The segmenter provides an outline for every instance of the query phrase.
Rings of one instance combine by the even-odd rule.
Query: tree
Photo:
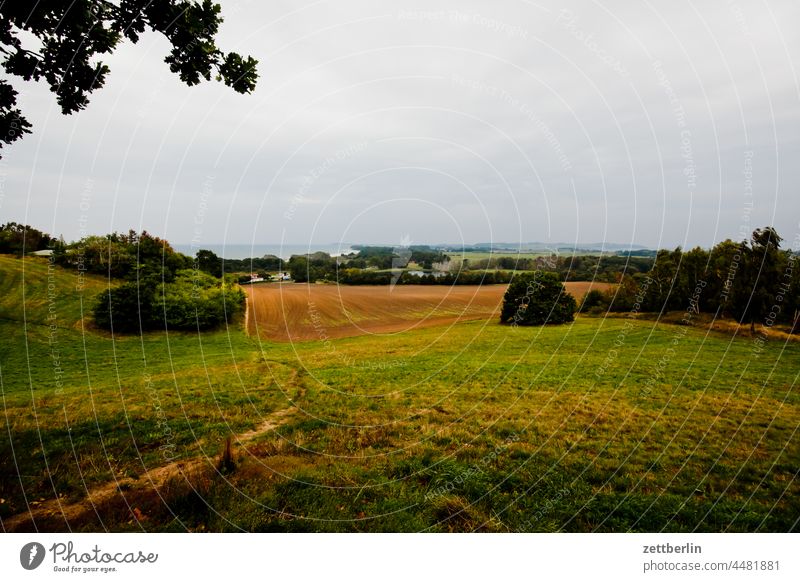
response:
[[[195,260],[198,270],[209,274],[217,278],[221,278],[223,275],[223,260],[210,250],[201,250],[203,249],[197,251]]]
[[[152,328],[157,319],[157,315],[154,310],[155,292],[151,285],[139,285],[134,282],[126,282],[119,286],[109,289],[98,296],[93,311],[95,323],[101,328],[126,333],[146,330]]]
[[[708,279],[708,285],[705,291],[705,295],[708,299],[708,311],[719,311],[725,315],[730,315],[733,309],[733,294],[738,275],[740,280],[742,245],[727,238],[713,247],[710,252],[709,262],[707,271]]]
[[[783,291],[787,287],[782,287],[782,295],[786,303],[782,310],[783,316],[783,320],[791,326],[791,333],[796,333],[800,332],[800,255],[790,250],[785,252],[785,259],[781,284],[785,285],[789,288],[784,293]]]
[[[643,292],[644,286],[642,283],[644,275],[638,274],[634,277],[629,275],[621,275],[615,287],[610,288],[603,292],[605,304],[609,305],[609,311],[616,312],[626,312],[647,310],[646,306],[648,294]]]
[[[167,241],[143,231],[139,233],[131,230],[126,234],[114,233],[103,236],[90,236],[66,246],[65,252],[57,257],[58,263],[64,266],[77,267],[87,272],[102,274],[112,278],[122,278],[133,280],[151,279],[156,282],[163,280],[171,281],[177,271],[191,266],[192,259],[175,251]]]
[[[533,272],[515,276],[504,296],[501,314],[501,323],[509,323],[513,325],[540,325],[548,323],[558,324],[573,321],[577,306],[574,298],[568,294],[564,286],[556,273],[547,273]]]
[[[220,6],[209,0],[121,0],[114,2],[107,0],[43,0],[28,2],[6,0],[0,3],[0,51],[4,56],[2,66],[7,74],[19,77],[26,81],[46,81],[65,115],[85,109],[89,102],[89,94],[104,85],[109,68],[96,57],[112,53],[124,38],[136,43],[146,29],[163,34],[173,47],[164,60],[183,82],[191,86],[214,77],[240,93],[250,93],[255,87],[257,76],[255,59],[221,51],[216,45],[214,38],[222,21]],[[17,92],[6,80],[0,80],[0,148],[15,141],[30,131],[31,125],[16,107]]]
[[[593,312],[603,310],[604,307],[607,307],[606,298],[602,291],[595,289],[590,289],[583,298],[580,308],[580,313]]]
[[[683,254],[681,247],[677,247],[674,251],[659,250],[652,268],[648,274],[651,280],[645,300],[645,310],[658,313],[680,308],[681,297],[680,290],[676,288],[679,270]]]
[[[0,253],[19,254],[47,249],[54,240],[50,235],[30,226],[19,224],[15,222],[10,222],[0,226]]]
[[[752,334],[755,332],[755,320],[763,321],[770,310],[780,282],[781,274],[781,254],[779,250],[782,239],[773,227],[767,227],[753,231],[746,255],[747,288],[750,295],[749,299],[741,310],[741,323],[749,320]]]
[[[676,287],[676,291],[681,300],[678,309],[685,310],[689,308],[692,300],[697,313],[713,310],[714,300],[710,297],[708,286],[710,277],[709,268],[710,252],[700,247],[696,247],[688,251],[684,252],[682,256],[679,275]]]
[[[293,255],[288,262],[288,267],[290,274],[292,280],[299,283],[310,282],[315,282],[309,279],[311,275],[307,257],[298,255]]]

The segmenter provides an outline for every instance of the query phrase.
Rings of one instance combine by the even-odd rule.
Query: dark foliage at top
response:
[[[0,51],[4,56],[2,63],[5,73],[28,81],[43,81],[48,84],[64,114],[71,114],[87,107],[90,93],[104,85],[109,69],[98,57],[112,53],[124,38],[135,43],[147,29],[163,34],[171,45],[171,50],[164,60],[183,82],[191,86],[214,77],[240,93],[250,93],[255,87],[257,76],[255,59],[221,51],[214,42],[221,21],[220,6],[208,0],[122,0],[115,2],[104,0],[40,0],[33,2],[13,1],[0,2]],[[11,143],[30,131],[31,126],[16,106],[17,93],[7,81],[0,79],[0,146]],[[32,35],[37,41],[32,45],[29,40]]]

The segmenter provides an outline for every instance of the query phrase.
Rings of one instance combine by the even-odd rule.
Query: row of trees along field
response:
[[[766,227],[754,231],[749,239],[741,242],[726,240],[708,250],[697,247],[685,252],[680,247],[672,251],[662,250],[658,252],[654,264],[648,272],[621,276],[617,288],[605,292],[591,291],[584,299],[580,310],[599,313],[607,310],[621,312],[637,311],[658,313],[688,310],[734,318],[741,323],[749,323],[752,330],[758,322],[769,326],[779,323],[787,324],[797,331],[800,314],[800,267],[797,253],[781,247],[782,239],[773,227]]]
[[[475,285],[506,284],[510,282],[515,274],[511,271],[471,271],[449,272],[437,274],[419,274],[403,272],[396,275],[391,272],[381,272],[349,268],[339,269],[337,276],[338,283],[349,285],[388,285],[393,283],[404,285]]]
[[[521,257],[509,256],[493,257],[482,259],[467,259],[467,267],[471,270],[487,270],[550,271],[558,273],[564,281],[582,281],[617,282],[621,272],[631,275],[648,272],[654,263],[654,258],[645,256],[603,255],[563,255],[551,254],[538,257]]]

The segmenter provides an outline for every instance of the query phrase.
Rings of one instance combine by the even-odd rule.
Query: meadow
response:
[[[797,390],[800,344],[789,338],[756,342],[745,330],[725,331],[625,317],[578,317],[572,325],[529,328],[501,326],[494,317],[386,334],[306,341],[275,341],[246,333],[244,321],[215,332],[160,332],[121,336],[95,330],[87,313],[96,295],[108,285],[103,279],[50,268],[46,260],[0,257],[0,386],[5,427],[0,438],[0,517],[4,531],[705,531],[797,531],[800,514],[800,407]]]

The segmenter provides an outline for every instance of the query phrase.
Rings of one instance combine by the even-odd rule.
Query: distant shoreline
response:
[[[299,244],[267,244],[181,243],[173,245],[174,250],[193,257],[199,249],[210,250],[223,259],[237,259],[258,258],[268,255],[274,255],[287,261],[292,255],[304,255],[322,251],[333,257],[357,252],[356,247],[392,247],[388,244],[383,245],[362,243]],[[463,251],[470,252],[491,252],[504,255],[516,253],[521,254],[573,254],[582,255],[603,252],[613,254],[622,251],[630,251],[635,254],[640,251],[647,252],[652,250],[638,245],[631,246],[613,243],[599,243],[573,247],[564,246],[565,243],[559,243],[551,247],[543,243],[525,243],[518,246],[495,243],[490,250],[488,242],[486,245],[481,244],[465,245],[461,248],[446,244],[436,245],[421,245],[453,254]]]

